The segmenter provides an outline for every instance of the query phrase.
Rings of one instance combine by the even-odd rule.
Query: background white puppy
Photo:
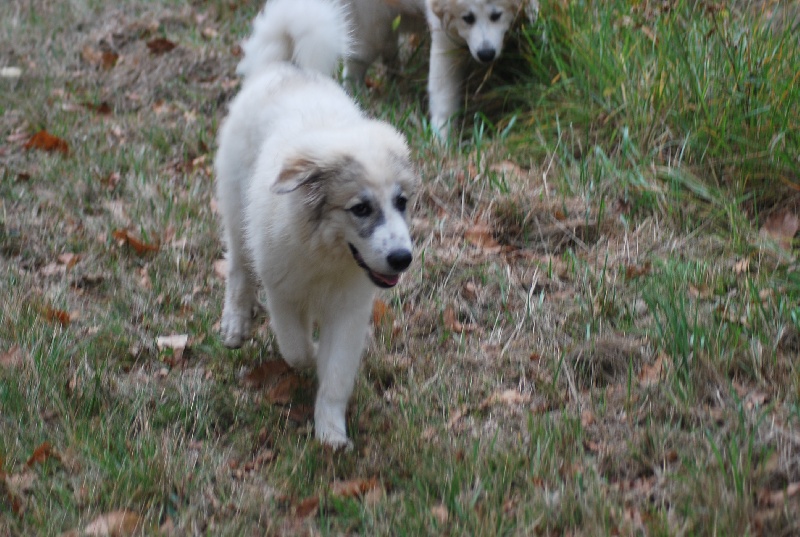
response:
[[[428,87],[431,124],[442,135],[448,135],[450,118],[458,111],[465,64],[469,55],[482,64],[492,62],[500,56],[506,33],[517,16],[524,10],[530,20],[534,20],[538,13],[538,0],[346,0],[353,16],[354,42],[345,64],[344,77],[355,84],[362,81],[367,67],[380,56],[390,60],[395,50],[397,38],[393,31],[394,22],[399,15],[401,21],[425,18],[431,34],[431,43]]]
[[[407,224],[407,201],[417,182],[404,138],[388,124],[367,118],[331,76],[348,47],[349,30],[344,12],[334,0],[270,0],[255,21],[253,34],[243,45],[244,57],[237,69],[245,80],[220,131],[216,162],[217,190],[229,266],[221,328],[225,346],[238,347],[250,334],[253,310],[257,307],[258,281],[265,289],[272,328],[285,361],[294,367],[316,365],[320,384],[315,406],[315,434],[319,440],[335,446],[346,445],[345,412],[362,354],[376,288],[392,288],[412,261],[412,244]],[[318,329],[318,343],[311,339],[315,324]]]

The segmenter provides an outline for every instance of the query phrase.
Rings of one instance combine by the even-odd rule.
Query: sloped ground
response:
[[[258,6],[224,2],[33,3],[12,1],[1,8],[0,67],[19,67],[0,79],[1,281],[0,366],[0,534],[346,534],[796,534],[800,492],[798,280],[792,238],[796,232],[796,197],[770,211],[781,219],[753,218],[752,229],[732,236],[719,209],[689,195],[678,209],[634,204],[624,189],[577,152],[572,164],[526,124],[514,126],[509,136],[467,120],[462,143],[443,148],[424,132],[423,68],[414,54],[404,79],[377,78],[364,105],[407,132],[424,181],[414,208],[413,230],[420,253],[410,274],[375,305],[374,332],[348,415],[356,449],[339,454],[316,445],[309,420],[315,378],[286,371],[280,364],[266,318],[242,351],[226,351],[217,337],[224,275],[211,175],[216,129],[236,88],[237,46]]]

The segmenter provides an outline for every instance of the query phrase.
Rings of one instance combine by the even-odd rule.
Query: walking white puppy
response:
[[[464,71],[469,56],[484,64],[492,62],[500,56],[504,43],[505,35],[520,12],[524,10],[530,20],[534,20],[538,14],[538,0],[345,0],[353,13],[354,29],[354,43],[345,65],[345,79],[360,84],[369,65],[380,56],[390,60],[396,52],[397,38],[393,30],[398,15],[403,23],[400,29],[416,27],[414,23],[425,19],[431,35],[431,40],[428,88],[431,124],[444,137],[449,133],[450,121],[459,108]]]
[[[237,348],[250,334],[259,281],[265,290],[272,327],[285,362],[294,367],[316,366],[319,384],[315,407],[315,434],[320,441],[335,446],[349,445],[345,424],[345,413],[363,351],[376,288],[392,288],[412,262],[412,244],[407,223],[407,203],[418,182],[404,138],[388,124],[367,118],[331,77],[350,44],[346,15],[335,0],[270,0],[255,21],[253,34],[243,45],[244,57],[237,69],[244,81],[220,130],[216,161],[217,191],[229,266],[221,328],[224,345]],[[318,342],[312,338],[317,327]]]

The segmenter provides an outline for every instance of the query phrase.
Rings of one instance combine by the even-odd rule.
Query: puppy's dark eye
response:
[[[501,17],[502,16],[502,12],[492,12],[490,16],[490,20],[493,22],[497,22]]]
[[[466,24],[471,25],[472,25],[476,22],[476,18],[474,14],[473,13],[469,13],[461,17]]]
[[[357,204],[353,206],[349,209],[351,213],[355,216],[359,218],[364,218],[370,216],[372,213],[372,208],[369,203],[362,202]]]
[[[395,206],[398,211],[403,212],[406,210],[407,203],[407,199],[405,196],[399,195],[395,200]]]

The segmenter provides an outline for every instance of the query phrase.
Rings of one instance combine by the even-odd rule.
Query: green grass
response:
[[[271,385],[254,388],[246,379],[253,366],[279,358],[266,320],[238,352],[224,349],[217,334],[224,285],[212,266],[224,254],[212,197],[216,130],[236,89],[236,46],[259,6],[217,1],[87,2],[72,6],[11,0],[0,9],[0,66],[21,66],[22,77],[0,81],[0,535],[55,535],[84,528],[101,515],[125,509],[141,517],[140,534],[233,535],[249,534],[536,535],[777,535],[798,533],[800,405],[800,292],[795,239],[790,253],[758,235],[767,215],[799,212],[797,2],[542,1],[539,21],[514,29],[501,62],[469,78],[456,137],[443,146],[426,124],[426,40],[396,75],[374,72],[379,85],[358,97],[367,109],[406,133],[423,180],[413,211],[418,257],[398,288],[381,296],[390,314],[374,329],[347,416],[355,450],[335,453],[317,444],[304,407],[313,401],[314,375],[303,375],[291,405],[272,404]],[[22,149],[27,137],[42,128],[68,141],[70,156]],[[357,497],[334,494],[336,482],[375,479],[378,488]],[[120,228],[158,249],[141,255],[112,236]],[[188,334],[183,357],[156,345],[157,336]],[[158,35],[178,43],[173,53],[150,55],[144,42]],[[92,63],[85,47],[120,54],[110,70]],[[470,233],[477,224],[488,226],[493,243],[478,245]],[[56,451],[39,464],[26,462],[45,441]],[[109,116],[82,107],[84,102],[110,104]],[[310,515],[297,514],[314,497],[320,502]],[[80,256],[74,265],[57,259],[68,252]]]

